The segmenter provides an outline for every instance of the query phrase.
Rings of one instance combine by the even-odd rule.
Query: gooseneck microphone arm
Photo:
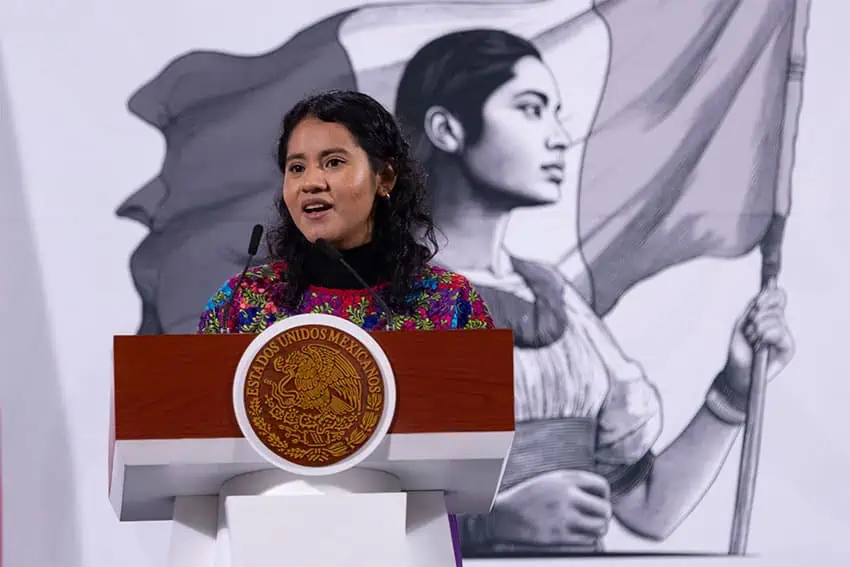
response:
[[[248,249],[248,259],[234,287],[231,292],[231,296],[225,305],[222,316],[223,321],[221,321],[222,327],[226,333],[230,332],[229,325],[229,316],[233,303],[251,263],[256,255],[258,251],[264,229],[262,225],[258,224],[253,227]],[[237,322],[237,331],[238,329],[238,320]]]
[[[362,277],[344,258],[341,252],[334,247],[324,239],[317,239],[314,245],[325,255],[332,260],[336,261],[346,269],[357,281],[361,285],[368,291],[383,312],[387,322],[387,326],[389,330],[395,330],[394,317],[392,312],[387,304],[381,296],[370,286],[366,282]]]

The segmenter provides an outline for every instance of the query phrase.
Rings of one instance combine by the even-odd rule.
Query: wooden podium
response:
[[[370,455],[353,469],[327,477],[299,477],[272,467],[248,442],[235,418],[233,389],[236,366],[256,335],[197,335],[115,336],[114,341],[114,383],[109,480],[109,497],[120,521],[174,520],[170,565],[185,567],[323,567],[327,565],[414,567],[455,566],[447,514],[483,513],[491,509],[514,435],[513,340],[511,330],[378,332],[369,333],[389,359],[395,379],[396,406],[388,433]]]

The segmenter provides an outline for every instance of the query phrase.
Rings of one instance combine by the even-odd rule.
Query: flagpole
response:
[[[792,35],[786,91],[786,102],[777,179],[775,213],[761,244],[762,261],[761,290],[775,289],[781,269],[781,252],[786,218],[790,210],[791,180],[794,158],[794,149],[802,100],[802,80],[805,63],[805,38],[808,27],[809,6],[810,0],[797,0],[794,7]],[[746,556],[760,453],[765,409],[769,348],[763,345],[755,345],[750,387],[742,447],[735,506],[730,539],[729,555]]]
[[[731,532],[729,554],[741,556],[746,554],[760,454],[766,396],[767,376],[767,368],[769,348],[762,345],[755,347],[752,369],[747,411],[743,438],[736,499]],[[775,215],[763,243],[762,290],[776,289],[781,259],[781,242],[785,217]],[[769,262],[765,248],[773,249]]]

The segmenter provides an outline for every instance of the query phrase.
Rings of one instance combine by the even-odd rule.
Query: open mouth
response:
[[[311,203],[303,206],[302,210],[308,218],[315,218],[323,215],[332,209],[332,205],[325,203]]]

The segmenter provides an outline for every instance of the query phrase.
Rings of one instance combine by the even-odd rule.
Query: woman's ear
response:
[[[452,154],[456,154],[463,150],[464,144],[464,134],[463,127],[459,120],[450,112],[444,108],[439,106],[434,106],[429,108],[425,114],[424,123],[424,132],[432,144],[437,148],[444,152]]]
[[[387,198],[389,197],[396,184],[398,176],[395,168],[392,163],[386,163],[377,176],[377,193],[378,197]]]

